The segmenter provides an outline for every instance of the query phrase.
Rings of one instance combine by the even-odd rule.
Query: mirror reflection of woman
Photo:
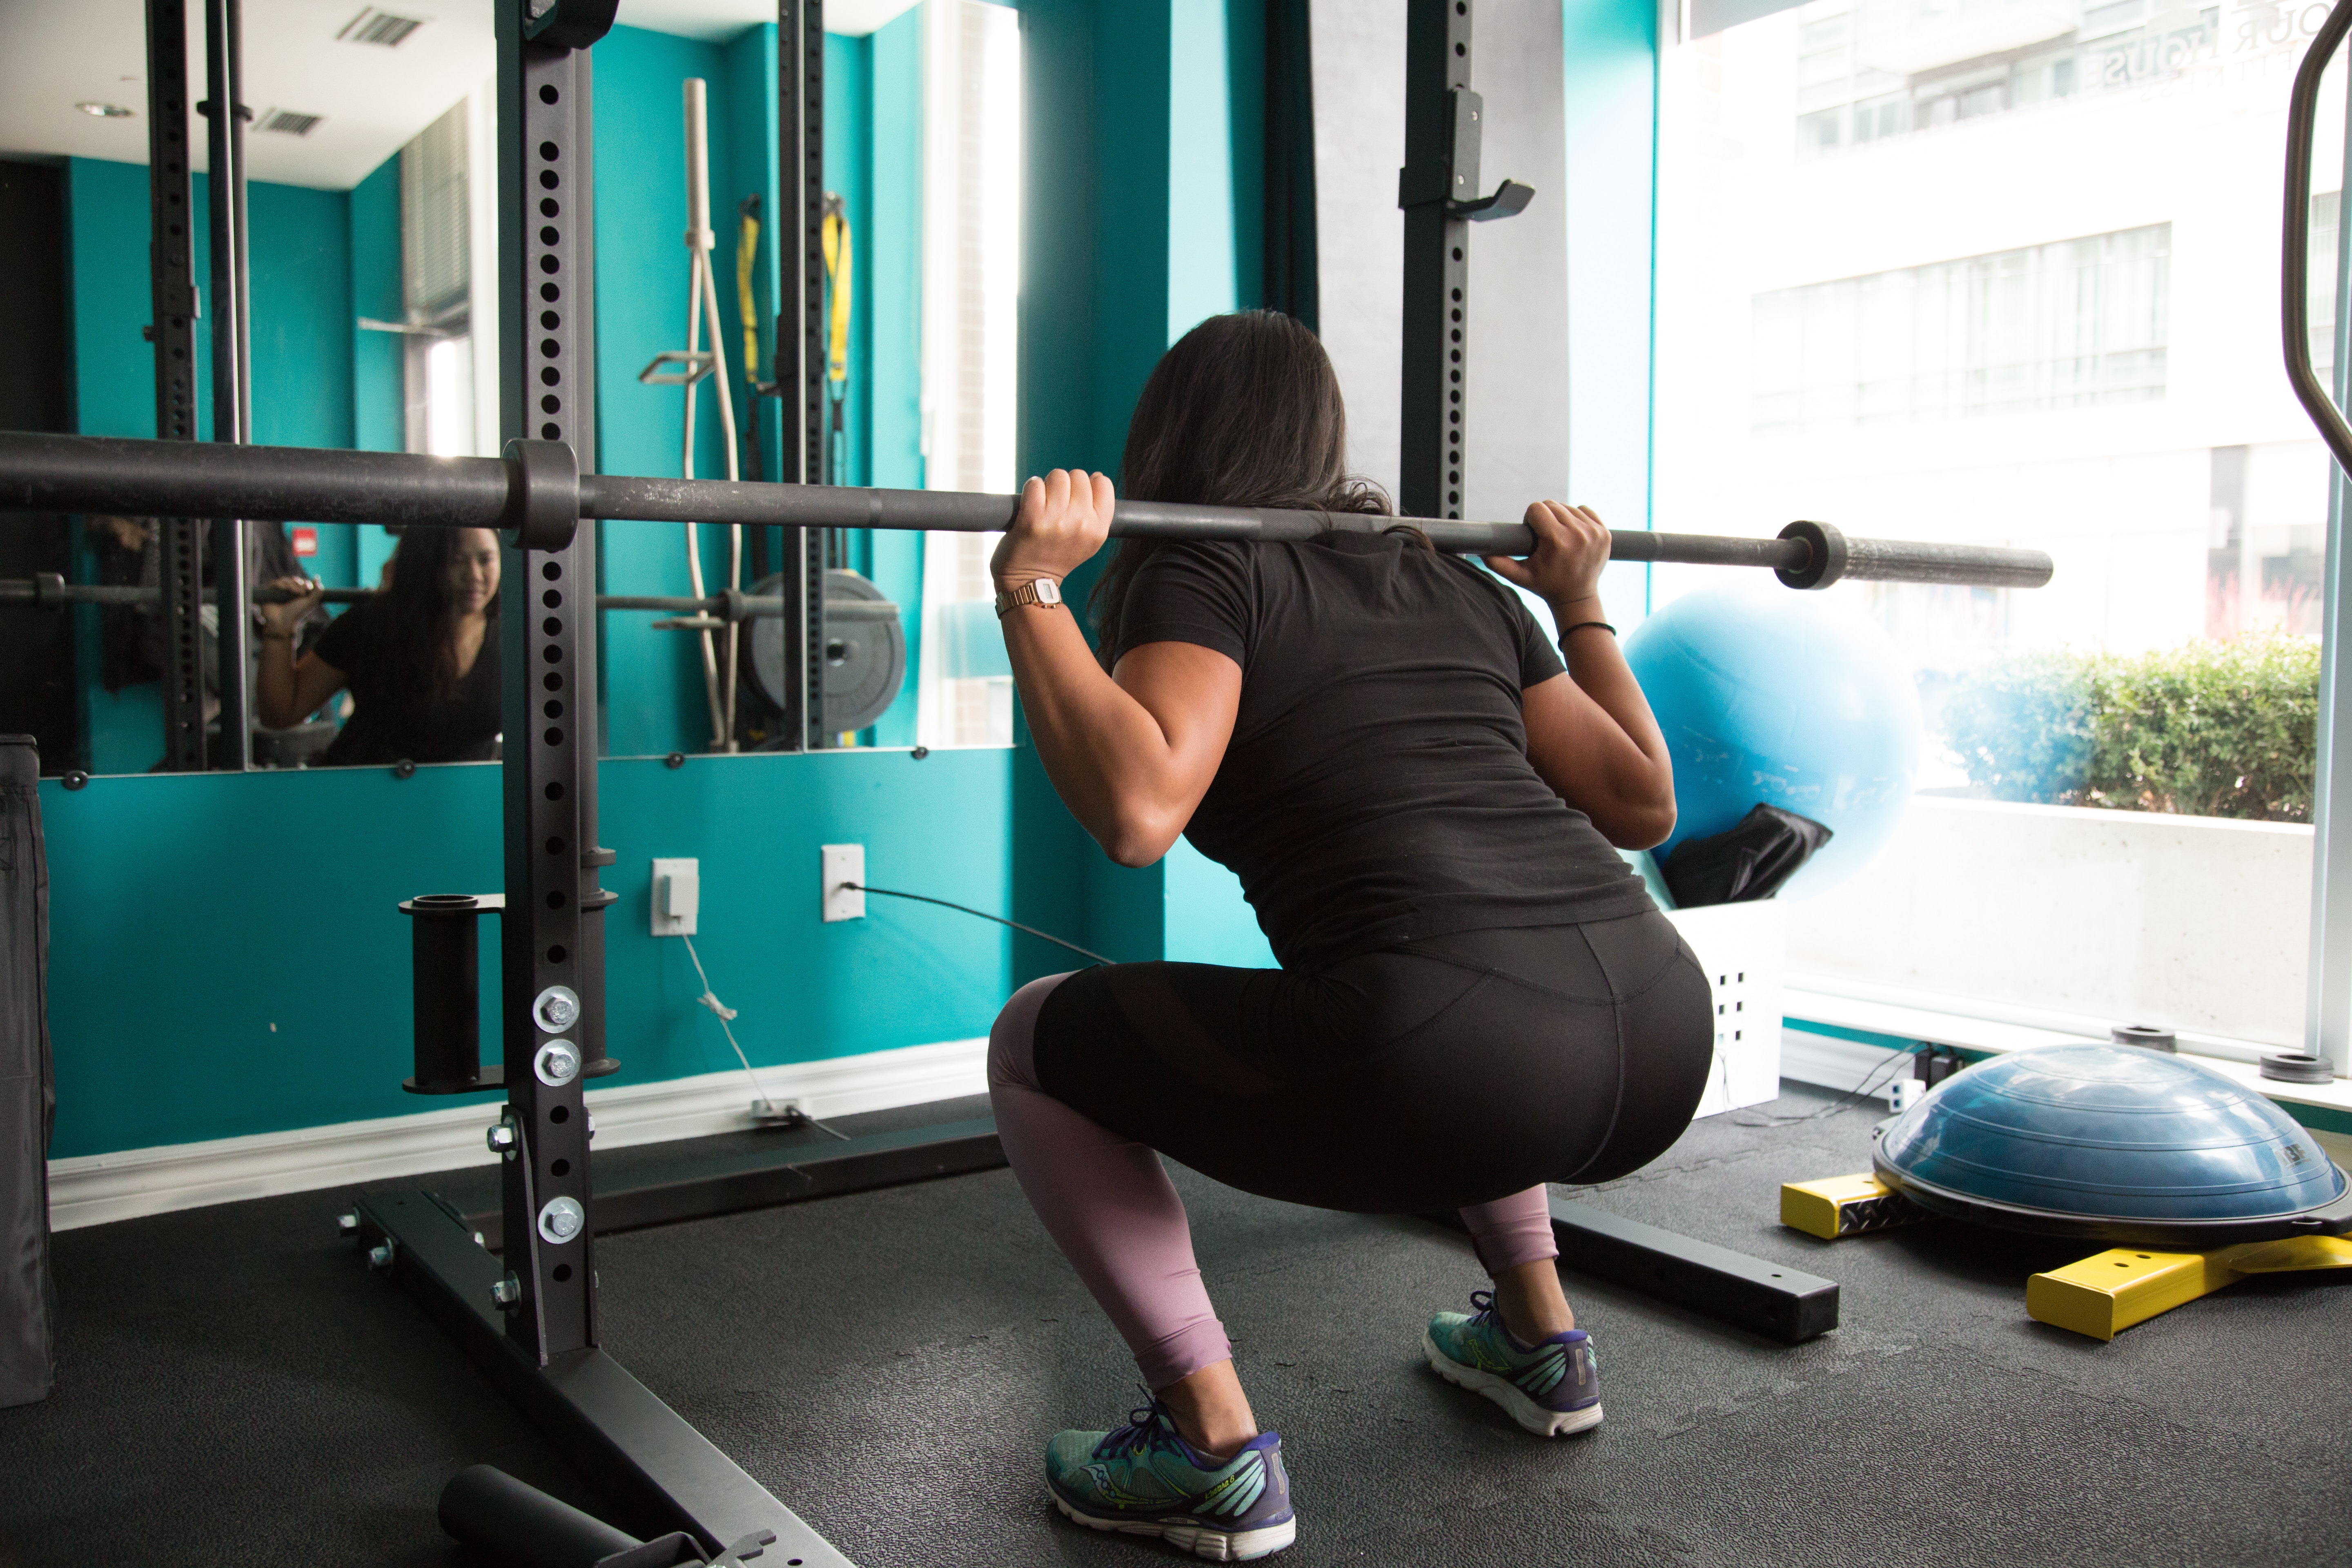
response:
[[[495,618],[500,578],[500,546],[490,530],[417,529],[402,536],[385,588],[332,620],[310,653],[295,658],[296,629],[320,602],[320,584],[296,576],[271,584],[299,595],[285,603],[261,606],[265,625],[257,694],[260,721],[270,728],[291,728],[342,690],[352,693],[352,713],[321,760],[326,766],[491,760],[496,757],[501,723],[499,657]]]

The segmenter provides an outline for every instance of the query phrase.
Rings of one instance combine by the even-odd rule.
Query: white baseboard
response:
[[[492,1162],[484,1130],[497,1118],[496,1101],[481,1100],[410,1115],[197,1142],[51,1160],[47,1164],[52,1229],[59,1230],[249,1198],[375,1182]],[[761,1068],[757,1076],[771,1099],[797,1100],[809,1114],[823,1119],[985,1092],[985,1039],[966,1039]],[[589,1090],[586,1099],[596,1120],[596,1146],[602,1150],[739,1131],[750,1126],[752,1092],[740,1068],[659,1082]]]

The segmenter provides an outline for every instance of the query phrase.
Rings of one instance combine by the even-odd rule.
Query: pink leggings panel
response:
[[[1200,1277],[1183,1205],[1154,1150],[1102,1128],[1040,1088],[1034,1065],[1034,1030],[1045,999],[1066,974],[1035,980],[1016,992],[992,1028],[987,1072],[992,1104],[1007,1160],[1042,1222],[1129,1345],[1148,1385],[1157,1392],[1231,1356],[1230,1344]],[[1540,1186],[1460,1211],[1489,1273],[1557,1256],[1545,1187]]]

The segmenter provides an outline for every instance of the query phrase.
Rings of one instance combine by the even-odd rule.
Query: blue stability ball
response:
[[[1654,852],[1661,862],[1685,841],[1727,831],[1761,802],[1823,823],[1836,835],[1783,889],[1800,896],[1824,889],[1859,868],[1890,836],[1906,808],[1920,751],[1921,711],[1908,663],[1876,626],[1813,595],[1778,588],[1711,589],[1682,596],[1648,617],[1627,640],[1624,653],[1664,731],[1675,770],[1677,817],[1675,834]]]
[[[2084,1043],[2046,1047],[1988,1060],[1948,1078],[1885,1130],[1874,1158],[1881,1178],[1929,1208],[2013,1228],[2097,1235],[2161,1243],[2168,1225],[2226,1229],[2230,1223],[2284,1219],[2332,1203],[2346,1193],[2346,1179],[2305,1129],[2269,1099],[2199,1063],[2142,1047]]]

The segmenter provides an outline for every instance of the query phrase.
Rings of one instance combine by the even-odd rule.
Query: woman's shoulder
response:
[[[1178,539],[1160,542],[1137,569],[1130,592],[1145,595],[1213,587],[1227,589],[1245,587],[1252,580],[1258,566],[1256,556],[1264,547],[1244,541]]]
[[[314,647],[320,658],[340,668],[348,669],[368,652],[378,616],[374,598],[358,598],[331,618],[320,634]]]

